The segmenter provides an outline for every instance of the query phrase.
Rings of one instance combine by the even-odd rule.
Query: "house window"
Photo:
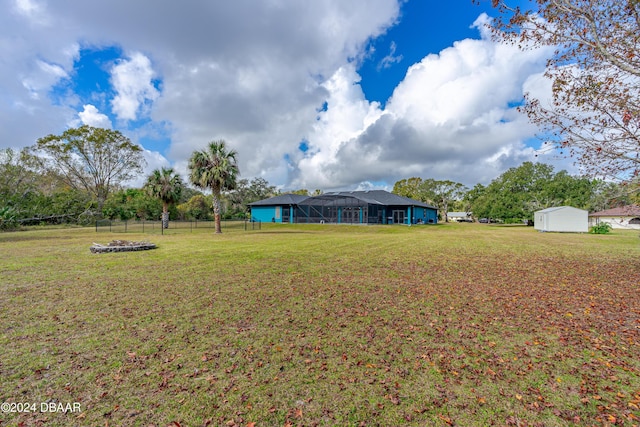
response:
[[[629,221],[629,224],[640,224],[640,217],[637,217],[632,219]]]
[[[276,206],[275,209],[275,219],[278,220],[281,218],[281,206]]]

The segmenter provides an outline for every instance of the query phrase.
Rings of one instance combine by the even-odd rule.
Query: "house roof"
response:
[[[596,217],[631,217],[640,216],[640,206],[632,205],[624,206],[593,213],[589,214],[589,216]]]
[[[295,205],[310,197],[296,194],[284,194],[248,204],[251,206],[259,206],[282,205]]]

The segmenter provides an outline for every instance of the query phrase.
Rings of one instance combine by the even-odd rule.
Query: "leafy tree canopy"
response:
[[[278,195],[279,193],[276,187],[269,184],[268,181],[263,178],[253,178],[252,180],[242,179],[238,181],[235,189],[229,192],[226,196],[230,209],[233,214],[245,214],[248,210],[248,204],[271,197]]]
[[[521,166],[509,169],[493,181],[487,187],[477,186],[472,190],[472,194],[467,196],[471,201],[474,216],[500,219],[506,222],[517,222],[527,219],[533,219],[533,213],[538,210],[554,206],[568,205],[579,208],[588,209],[598,186],[599,181],[583,177],[573,177],[565,171],[554,173],[552,166],[541,163],[524,162]]]
[[[526,94],[526,104],[523,109],[531,121],[541,127],[541,136],[549,146],[570,151],[590,173],[627,180],[638,176],[640,169],[640,58],[638,51],[640,40],[640,0],[530,0],[527,7],[518,7],[515,0],[491,0],[500,13],[492,25],[496,39],[516,44],[524,49],[546,46],[555,47],[555,54],[548,60],[546,75],[552,82],[552,100],[538,99],[531,94]]]
[[[97,200],[99,212],[112,190],[141,173],[144,163],[141,147],[132,143],[129,139],[116,130],[97,128],[85,125],[81,127],[67,130],[60,135],[50,135],[39,139],[33,148],[35,152],[45,154],[40,158],[45,166],[59,174],[66,184],[73,188],[85,190]]]
[[[440,214],[445,221],[449,221],[447,216],[450,207],[453,203],[462,200],[468,188],[460,183],[448,180],[423,179],[418,177],[412,177],[412,178],[400,180],[394,184],[393,193],[437,206]]]

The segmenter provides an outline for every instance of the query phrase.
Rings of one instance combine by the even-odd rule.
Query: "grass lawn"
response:
[[[617,231],[609,235],[539,233],[531,228],[465,224],[411,227],[263,224],[260,231],[233,230],[218,236],[209,229],[159,234],[97,233],[92,229],[43,230],[0,234],[0,400],[3,410],[36,409],[33,413],[0,412],[0,426],[402,426],[593,426],[640,426],[640,240],[637,232]],[[92,241],[105,244],[114,239],[148,240],[159,245],[155,251],[90,254]]]

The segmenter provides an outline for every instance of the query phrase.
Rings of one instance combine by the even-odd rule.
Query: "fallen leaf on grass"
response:
[[[452,422],[451,418],[444,416],[440,414],[438,414],[438,417],[448,425],[453,425],[453,420]]]

